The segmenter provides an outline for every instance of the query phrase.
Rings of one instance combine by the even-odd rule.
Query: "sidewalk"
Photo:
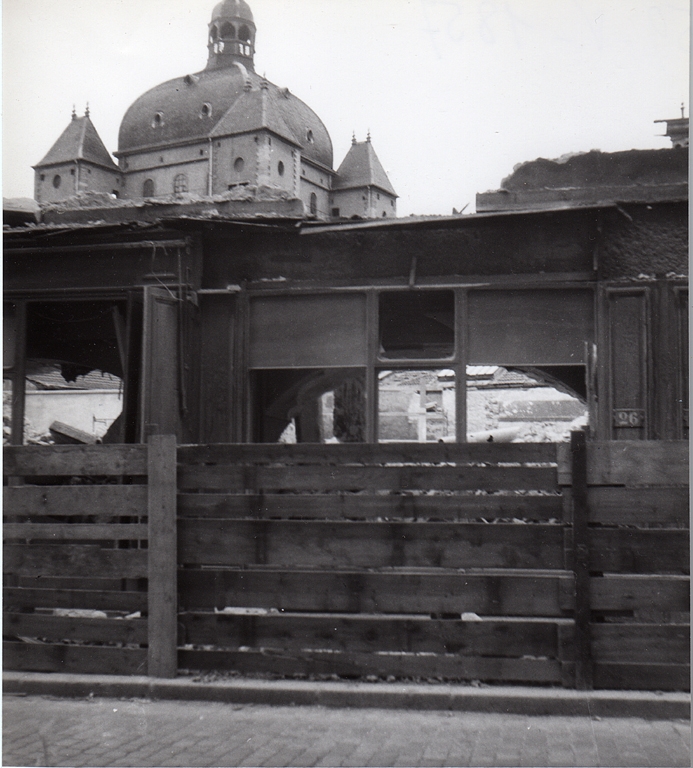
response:
[[[690,766],[690,722],[682,719],[649,720],[638,717],[556,716],[459,711],[276,705],[97,697],[71,698],[6,693],[3,699],[3,766],[187,766],[191,768],[211,766],[542,766]]]
[[[265,680],[239,677],[208,682],[190,677],[163,679],[145,677],[3,672],[3,692],[66,697],[83,697],[144,698],[156,700],[209,701],[242,704],[289,705],[426,710],[468,711],[507,714],[616,717],[640,717],[648,719],[690,719],[690,695],[682,693],[619,691],[577,691],[568,689],[513,686],[491,686],[477,687],[455,684],[373,683],[344,681]]]

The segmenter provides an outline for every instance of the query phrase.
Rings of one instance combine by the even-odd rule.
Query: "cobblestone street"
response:
[[[690,766],[690,721],[652,721],[636,718],[539,717],[461,712],[366,709],[334,709],[304,706],[282,707],[136,699],[62,699],[48,696],[3,696],[3,766],[12,766],[248,766],[620,766]]]

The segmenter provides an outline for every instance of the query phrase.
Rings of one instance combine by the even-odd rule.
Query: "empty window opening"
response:
[[[455,402],[455,375],[452,369],[436,369],[432,370],[399,370],[395,371],[381,370],[378,375],[378,442],[417,442],[422,443],[455,442],[456,433]]]
[[[227,22],[221,25],[220,36],[225,39],[232,39],[236,37],[235,29],[233,25]]]
[[[215,42],[218,38],[218,29],[215,25],[211,27],[210,32],[210,42]]]
[[[308,143],[313,144],[314,142],[314,135],[312,131],[313,130],[308,130],[306,136]]]
[[[310,198],[310,214],[314,216],[317,214],[317,197],[315,193],[311,193]]]
[[[211,117],[212,113],[212,108],[210,103],[204,103],[201,108],[200,113],[200,118],[206,118]]]
[[[283,442],[318,443],[361,442],[365,441],[365,372],[359,368],[289,369],[260,370],[252,372],[251,381],[253,396],[253,442]]]
[[[145,180],[143,184],[143,192],[142,190],[143,197],[153,197],[155,193],[155,187],[153,179],[150,178]]]
[[[248,26],[242,25],[238,31],[238,38],[243,41],[247,42],[251,42],[251,35]]]
[[[507,367],[491,365],[471,365],[466,368],[467,386],[467,441],[472,442],[558,442],[570,440],[570,432],[588,425],[588,411],[586,399],[585,367],[580,365],[572,366],[551,366],[544,368],[522,367]]]
[[[453,356],[455,339],[454,326],[454,295],[451,290],[431,291],[385,292],[380,294],[379,303],[380,331],[380,358],[385,359],[434,359],[447,358]]]
[[[156,112],[152,120],[152,127],[157,128],[162,127],[164,121],[162,112]]]
[[[61,185],[61,176],[57,173],[53,178],[52,185],[53,183],[54,188],[58,189]]]
[[[278,175],[283,176],[285,172],[285,167],[283,162],[279,161],[277,166],[278,170]]]
[[[234,162],[234,170],[237,172],[242,172],[244,168],[244,159],[241,157],[237,157]]]

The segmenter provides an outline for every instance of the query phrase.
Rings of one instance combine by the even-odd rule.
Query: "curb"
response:
[[[376,708],[422,710],[470,711],[487,713],[554,716],[637,717],[655,720],[690,719],[690,695],[683,693],[666,693],[643,691],[583,691],[506,686],[479,688],[456,685],[425,685],[392,683],[328,682],[238,679],[199,683],[187,678],[174,679],[53,673],[3,672],[3,692],[9,694],[44,695],[68,698],[95,696],[109,698],[146,698],[156,700],[200,701],[281,706],[304,705],[331,707]]]

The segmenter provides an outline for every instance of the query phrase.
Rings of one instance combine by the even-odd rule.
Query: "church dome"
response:
[[[255,73],[253,65],[255,27],[251,10],[244,0],[224,0],[213,9],[208,38],[209,59],[205,70],[164,82],[143,94],[127,110],[121,123],[118,142],[118,156],[146,149],[163,149],[171,145],[262,129],[274,130],[299,147],[304,157],[331,169],[333,161],[332,143],[325,126],[312,109],[286,89],[281,89]],[[239,97],[263,90],[262,114],[256,118],[244,113],[242,108],[248,99]]]

